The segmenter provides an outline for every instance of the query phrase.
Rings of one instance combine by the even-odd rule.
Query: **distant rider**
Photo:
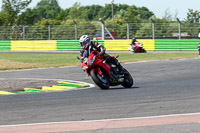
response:
[[[135,52],[136,52],[138,47],[136,46],[138,42],[139,43],[136,39],[137,38],[132,38],[132,41],[130,45],[134,51]]]
[[[100,45],[97,41],[91,41],[89,36],[88,35],[84,35],[80,37],[79,41],[81,48],[80,52],[81,62],[84,60],[87,60],[88,57],[93,50],[97,50],[99,52],[99,56],[104,56],[105,59],[109,62],[117,66],[121,72],[123,72],[123,68],[122,67],[118,61],[118,60],[112,57],[105,53],[106,50],[104,46]]]

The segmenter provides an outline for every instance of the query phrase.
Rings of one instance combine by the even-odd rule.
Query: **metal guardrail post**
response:
[[[48,26],[48,40],[51,40],[51,26],[49,22],[47,20],[46,23]]]
[[[177,20],[179,23],[179,41],[181,38],[181,22],[178,17]]]
[[[51,25],[49,25],[48,28],[48,39],[51,40]]]
[[[105,24],[103,20],[102,19],[101,17],[99,20],[102,24],[102,40],[106,39],[104,37],[105,35],[104,34]]]
[[[125,20],[127,23],[127,39],[130,39],[130,28],[128,19],[125,19]]]
[[[73,21],[75,25],[75,40],[79,40],[77,39],[78,37],[78,32],[77,27],[77,23],[74,19]]]
[[[102,35],[102,40],[104,40],[105,39],[104,34],[104,29],[105,29],[112,39],[115,40],[111,33],[109,31],[105,26],[105,25],[104,21],[100,18],[99,20],[101,21],[102,25],[102,32],[103,30]]]
[[[23,40],[26,40],[26,37],[25,26],[23,26]]]
[[[155,22],[152,18],[151,20],[152,24],[152,39],[155,39]]]
[[[112,21],[114,21],[114,0],[111,0],[112,10]]]

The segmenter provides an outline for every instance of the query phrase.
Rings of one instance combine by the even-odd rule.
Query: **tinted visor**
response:
[[[87,44],[87,42],[80,42],[81,46],[83,46]]]

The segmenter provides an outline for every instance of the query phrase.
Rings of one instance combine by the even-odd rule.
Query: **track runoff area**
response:
[[[199,113],[183,114],[164,115],[160,116],[155,116],[143,117],[133,118],[113,119],[103,120],[83,121],[61,122],[41,123],[28,124],[16,125],[10,125],[0,126],[0,133],[11,132],[20,133],[24,132],[33,133],[42,133],[63,132],[67,132],[80,131],[78,132],[85,131],[89,131],[104,130],[104,131],[112,129],[125,129],[129,128],[146,127],[160,126],[169,125],[193,124],[197,123],[200,124],[200,111]]]
[[[15,132],[19,133],[23,132],[36,133],[40,133],[47,132],[45,133],[52,132],[67,132],[80,131],[78,132],[85,131],[103,130],[118,129],[134,128],[139,127],[151,127],[158,126],[171,125],[192,124],[200,124],[200,112],[196,112],[198,113],[177,114],[165,115],[156,116],[138,117],[132,118],[112,119],[93,120],[89,121],[75,121],[57,122],[37,123],[24,124],[14,125],[4,125],[0,126],[0,133],[11,132]],[[74,84],[73,82],[65,81],[58,81],[60,87],[61,86],[66,86],[66,84]],[[84,87],[94,87],[94,86],[87,84],[79,83],[75,83],[78,85],[84,85]],[[79,87],[83,89],[83,86]],[[61,91],[66,91],[64,90],[58,90]]]

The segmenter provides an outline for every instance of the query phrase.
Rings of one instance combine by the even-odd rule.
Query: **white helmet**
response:
[[[88,35],[85,35],[81,36],[79,40],[80,44],[81,47],[85,46],[85,45],[90,43],[90,37]]]

